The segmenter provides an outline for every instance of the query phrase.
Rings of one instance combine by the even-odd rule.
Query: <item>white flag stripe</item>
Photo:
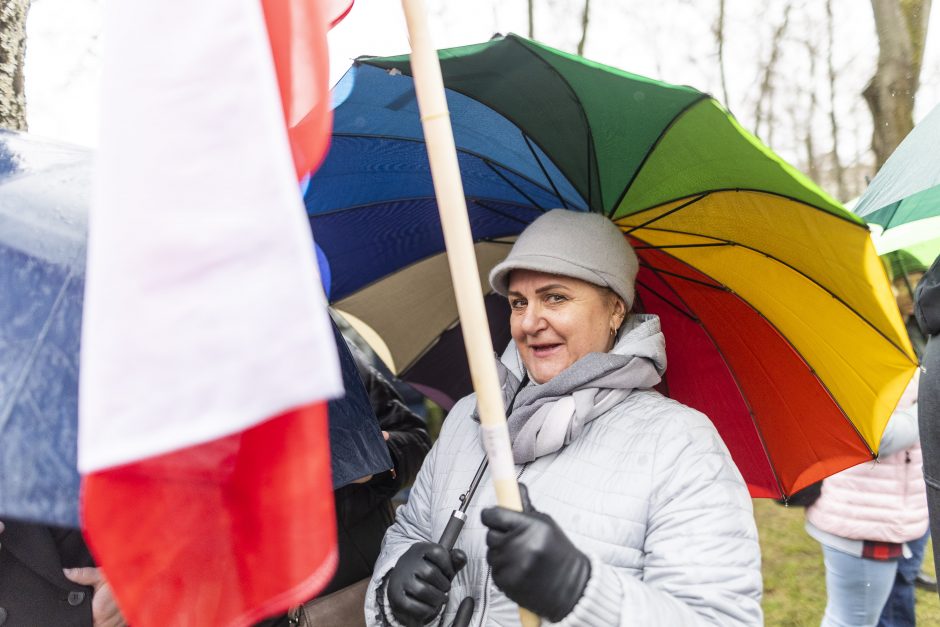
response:
[[[243,430],[293,407],[342,393],[341,378],[306,219],[295,176],[260,4],[257,0],[168,0],[158,3],[110,2],[106,26],[103,113],[96,191],[91,218],[81,366],[79,470],[89,472],[198,444]]]

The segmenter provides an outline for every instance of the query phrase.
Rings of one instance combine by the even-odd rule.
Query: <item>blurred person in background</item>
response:
[[[340,621],[342,625],[362,624],[362,597],[366,587],[357,585],[370,577],[381,547],[382,538],[394,519],[392,499],[403,487],[413,482],[432,444],[424,420],[408,408],[392,383],[373,365],[363,351],[341,334],[339,320],[335,319],[334,332],[344,375],[344,386],[360,383],[355,380],[349,381],[348,376],[358,377],[368,394],[369,404],[388,447],[393,467],[387,471],[363,477],[334,490],[338,554],[337,569],[329,583],[315,598],[321,599],[334,593],[329,619]],[[262,621],[257,627],[280,627],[305,624],[297,619],[297,609],[292,612]],[[329,401],[328,412],[351,411],[341,398]]]
[[[0,523],[0,624],[4,627],[31,627],[44,626],[67,627],[122,627],[126,625],[111,590],[100,569],[96,567],[79,530],[8,520]]]
[[[926,496],[918,431],[918,377],[916,373],[891,416],[880,441],[878,460],[850,468],[825,479],[819,497],[806,511],[806,531],[822,545],[826,575],[827,605],[821,623],[823,627],[897,627],[914,624],[914,586],[928,538]],[[899,310],[908,329],[920,335],[913,321],[913,290],[925,269],[914,257],[900,251],[887,256],[886,263]],[[916,336],[911,338],[915,349],[924,343]]]
[[[918,285],[915,298],[915,312],[919,328],[928,338],[923,360],[919,392],[920,408],[919,418],[921,439],[924,455],[924,474],[927,490],[931,530],[934,537],[940,537],[940,256],[933,263]],[[935,542],[933,546],[935,565],[940,564],[940,546]]]
[[[915,586],[936,591],[936,579],[923,572],[922,566],[927,543],[930,537],[929,527],[921,538],[909,542],[910,556],[900,558],[895,581],[878,623],[878,627],[912,627],[916,624],[915,607]],[[901,250],[884,255],[884,257],[898,307],[919,361],[922,362],[927,339],[920,329],[915,318],[914,303],[915,291],[927,268],[921,261],[907,251]]]

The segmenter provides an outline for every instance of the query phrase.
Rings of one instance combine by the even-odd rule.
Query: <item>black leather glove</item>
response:
[[[414,544],[401,556],[389,575],[387,591],[390,608],[395,618],[401,623],[409,627],[424,625],[438,614],[446,601],[452,580],[456,574],[466,563],[466,556],[463,551],[456,549],[449,551],[439,544],[428,542],[419,542]]]
[[[574,546],[555,521],[546,514],[535,511],[529,501],[526,486],[520,484],[524,512],[517,512],[501,507],[486,508],[481,515],[482,522],[490,529],[486,539],[488,547],[487,560],[492,568],[493,582],[514,602],[556,623],[569,614],[583,594],[591,572],[590,559]]]

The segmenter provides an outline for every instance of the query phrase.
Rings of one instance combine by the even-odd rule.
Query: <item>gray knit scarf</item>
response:
[[[523,464],[557,451],[578,437],[587,424],[621,402],[635,389],[648,389],[659,383],[665,368],[665,345],[657,316],[634,314],[626,324],[614,348],[609,353],[589,353],[544,384],[530,384],[520,390],[520,378],[501,361],[496,362],[506,408],[515,400],[507,420],[515,464]],[[507,352],[516,351],[512,344]],[[479,420],[475,410],[473,418]]]

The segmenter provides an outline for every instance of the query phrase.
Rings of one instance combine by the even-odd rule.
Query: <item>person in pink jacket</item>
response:
[[[822,545],[826,570],[827,606],[821,623],[822,627],[875,627],[895,580],[899,559],[910,553],[906,543],[921,538],[927,529],[928,515],[917,419],[917,388],[919,377],[916,373],[891,417],[881,440],[878,461],[852,467],[824,480],[820,497],[806,512],[806,531]]]

